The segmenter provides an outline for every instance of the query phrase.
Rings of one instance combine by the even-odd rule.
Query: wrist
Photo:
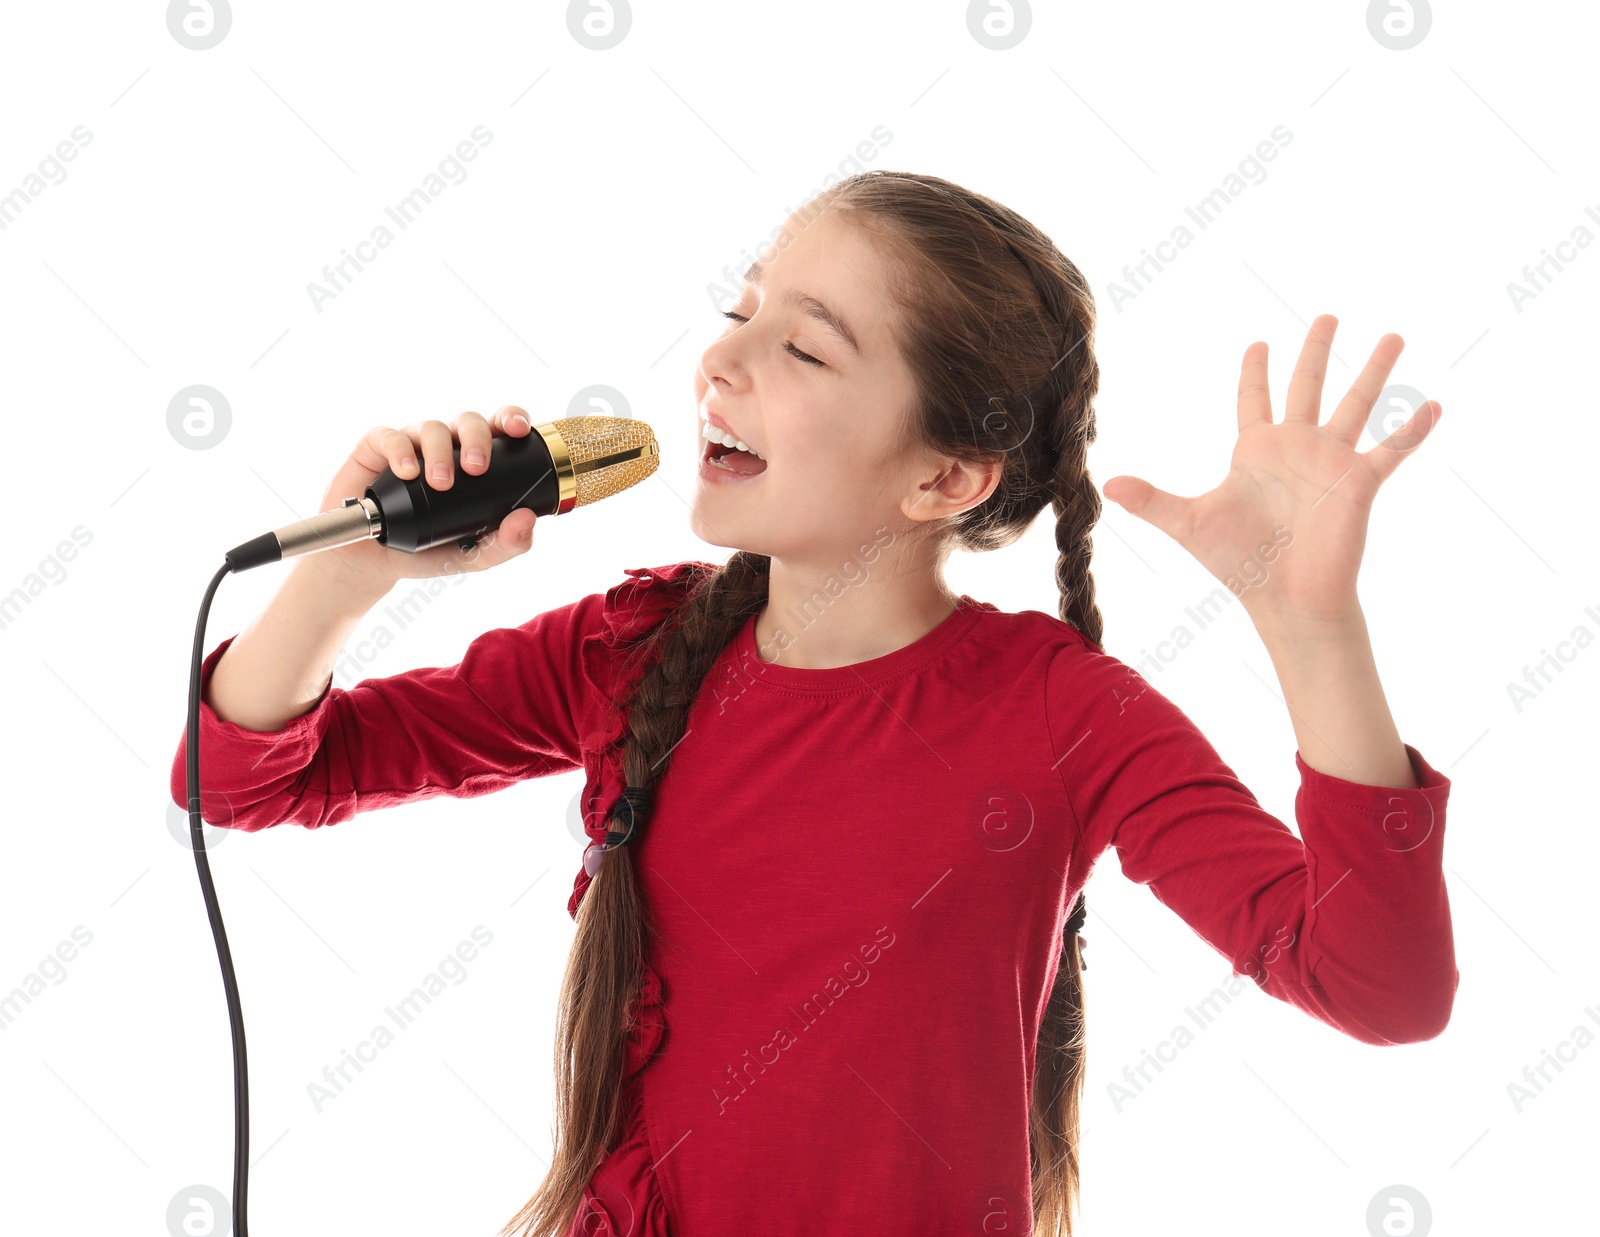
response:
[[[1365,640],[1369,634],[1364,614],[1357,603],[1342,613],[1312,614],[1276,609],[1246,607],[1246,611],[1261,638],[1270,646],[1343,645],[1354,639]]]
[[[298,558],[291,564],[290,573],[300,584],[341,611],[358,618],[374,607],[392,589],[394,581],[381,578],[351,566],[337,557],[337,550],[315,552]]]

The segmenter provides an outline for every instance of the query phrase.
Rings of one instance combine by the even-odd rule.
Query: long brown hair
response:
[[[845,178],[801,208],[802,221],[836,208],[877,242],[890,270],[891,328],[915,385],[898,446],[918,446],[975,463],[1001,461],[999,484],[985,501],[947,520],[922,522],[942,557],[955,545],[974,552],[1016,542],[1048,502],[1055,512],[1060,617],[1100,646],[1102,623],[1090,570],[1091,534],[1101,512],[1101,498],[1086,469],[1086,453],[1096,434],[1093,404],[1100,378],[1092,347],[1096,310],[1087,280],[1042,231],[998,202],[932,175],[874,170]],[[607,852],[581,902],[558,1012],[554,1159],[546,1179],[500,1236],[562,1237],[583,1201],[583,1190],[615,1134],[625,1067],[628,1013],[654,935],[638,887],[631,845]],[[631,649],[638,687],[614,705],[628,714],[620,743],[627,786],[654,787],[665,774],[703,680],[740,627],[767,602],[770,557],[740,550],[723,567],[692,580],[682,603]],[[1078,1129],[1085,1060],[1082,967],[1075,934],[1067,932],[1038,1036],[1030,1122],[1034,1232],[1070,1235],[1079,1189]]]

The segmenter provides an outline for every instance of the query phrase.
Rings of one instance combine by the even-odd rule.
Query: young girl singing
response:
[[[1326,421],[1319,404],[1335,319],[1313,322],[1275,422],[1263,343],[1244,352],[1232,466],[1214,490],[1185,499],[1124,475],[1104,493],[1176,540],[1235,594],[1270,652],[1298,740],[1297,836],[1260,804],[1180,709],[1104,648],[1089,556],[1102,501],[1085,463],[1095,432],[1094,303],[1085,277],[1035,226],[990,199],[933,176],[871,171],[835,184],[790,218],[755,265],[694,374],[701,455],[689,523],[729,559],[630,569],[617,586],[472,640],[460,663],[332,688],[330,669],[356,621],[400,579],[464,569],[455,546],[409,555],[370,542],[296,560],[271,607],[204,661],[202,816],[247,831],[288,821],[312,828],[431,795],[477,796],[529,777],[583,770],[588,845],[569,906],[577,927],[558,1012],[553,1164],[503,1235],[1069,1234],[1079,1188],[1079,1109],[1084,1077],[1082,887],[1105,850],[1263,991],[1370,1045],[1436,1037],[1448,1023],[1458,979],[1441,854],[1449,781],[1400,738],[1379,682],[1355,583],[1376,490],[1438,420],[1433,401],[1375,449],[1357,451],[1358,438],[1403,344],[1388,334]],[[325,511],[388,468],[447,488],[457,441],[466,473],[482,472],[492,434],[527,434],[527,414],[515,407],[365,435],[329,489]],[[1047,505],[1055,512],[1059,614],[1011,613],[948,589],[941,572],[951,549],[991,550],[1017,541]],[[465,569],[485,569],[528,550],[535,517],[516,510]],[[182,742],[172,772],[174,802],[186,801]]]

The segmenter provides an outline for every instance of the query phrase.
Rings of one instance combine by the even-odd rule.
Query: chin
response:
[[[702,541],[709,545],[718,546],[731,549],[739,549],[719,539],[716,529],[699,516],[698,503],[693,503],[691,507],[689,518],[689,524],[691,532]],[[726,535],[725,522],[723,520],[724,535]]]
[[[746,543],[736,543],[721,539],[729,534],[725,519],[719,526],[721,534],[701,520],[692,507],[689,522],[691,532],[704,543],[722,548],[731,552],[742,551],[765,555],[767,551]]]

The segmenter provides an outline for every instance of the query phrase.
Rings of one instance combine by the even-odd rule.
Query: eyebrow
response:
[[[855,336],[843,319],[825,304],[808,294],[791,289],[785,292],[782,299],[787,303],[800,308],[804,313],[820,322],[832,333],[848,345],[860,357],[861,350]],[[760,285],[764,274],[764,267],[758,259],[751,264],[744,276],[745,282]]]

